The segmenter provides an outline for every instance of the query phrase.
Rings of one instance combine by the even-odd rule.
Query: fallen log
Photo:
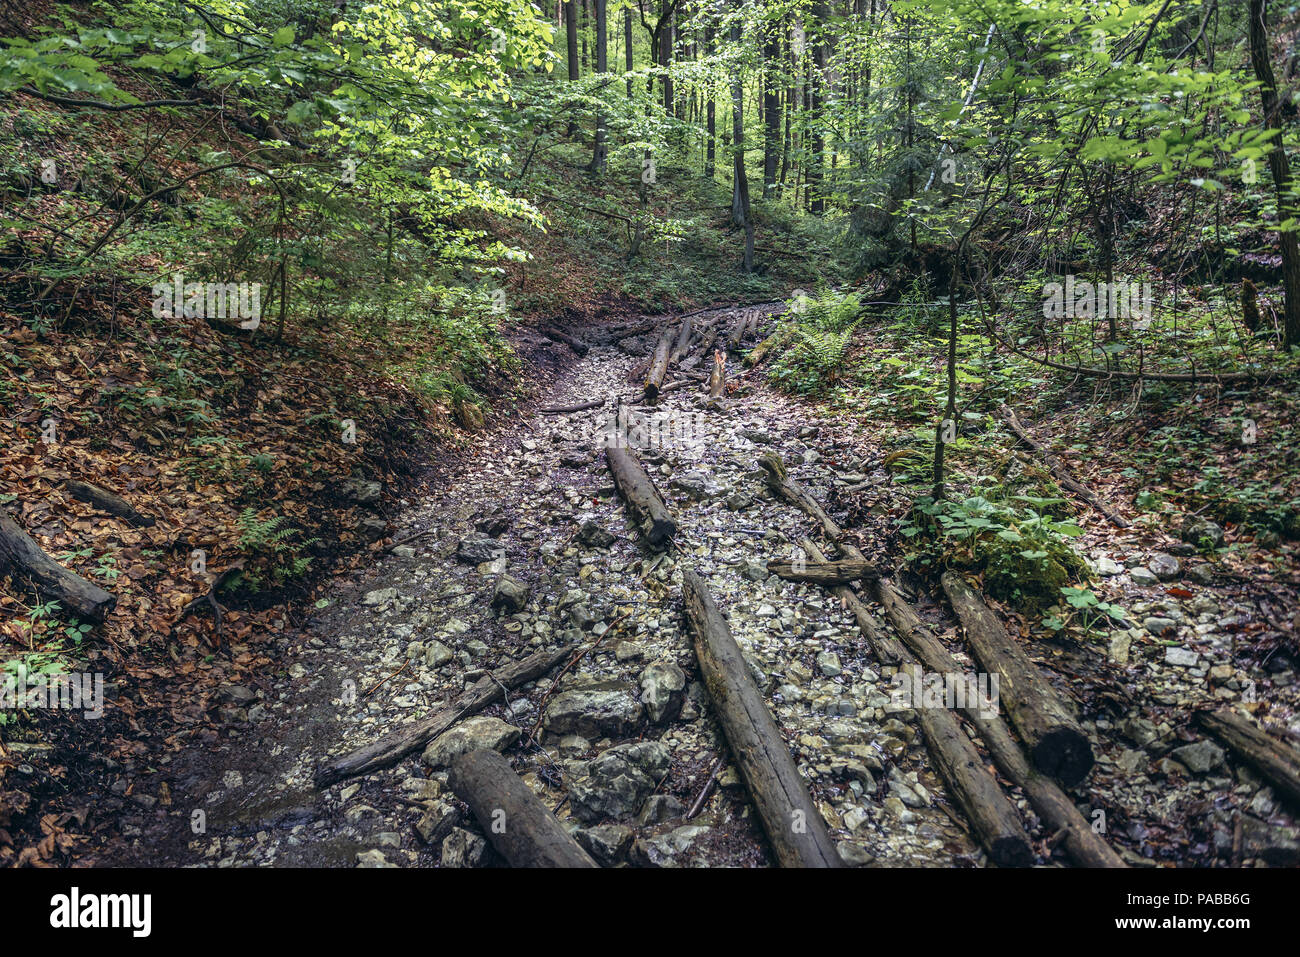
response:
[[[706,406],[709,410],[716,411],[721,409],[723,396],[725,392],[726,379],[725,368],[725,360],[722,352],[715,352],[712,370],[709,379],[709,392]]]
[[[1028,836],[1016,810],[991,774],[987,771],[975,746],[962,731],[952,713],[944,707],[932,708],[916,704],[914,709],[930,754],[974,832],[975,837],[994,863],[1002,867],[1027,867],[1033,864],[1034,856]],[[854,591],[845,585],[831,588],[852,612],[875,657],[882,663],[897,665],[908,675],[914,696],[924,680],[916,660],[897,639],[887,635]],[[826,558],[810,539],[803,539],[800,544],[815,561],[824,562]]]
[[[828,587],[864,580],[872,580],[880,577],[880,571],[869,562],[855,559],[842,559],[827,561],[818,559],[810,563],[805,561],[795,562],[769,561],[766,568],[769,572],[787,580],[822,585]]]
[[[658,492],[637,459],[627,449],[612,445],[605,448],[606,461],[618,492],[624,500],[650,546],[657,549],[667,547],[676,532],[676,523]]]
[[[589,350],[589,345],[555,328],[547,327],[539,329],[546,338],[567,345],[578,356],[585,356]]]
[[[646,373],[644,384],[645,401],[650,405],[656,402],[668,368],[671,347],[673,342],[672,331],[670,327],[666,327],[661,334]]]
[[[540,411],[544,414],[565,414],[603,407],[607,403],[608,399],[598,399],[565,406],[543,407]]]
[[[669,360],[670,364],[679,363],[683,356],[687,353],[693,330],[693,321],[689,318],[683,318],[677,337],[671,351]]]
[[[778,326],[776,331],[761,341],[745,358],[746,365],[755,368],[762,364],[773,351],[782,347],[789,341],[792,335],[793,326]]]
[[[62,607],[80,619],[102,622],[115,606],[117,600],[115,596],[72,572],[54,560],[16,523],[7,510],[0,508],[0,570],[6,570],[16,578],[27,578],[41,594],[57,600]]]
[[[63,487],[75,498],[120,518],[137,527],[153,527],[156,523],[155,519],[140,512],[124,499],[112,492],[85,482],[73,480],[63,482]]]
[[[727,343],[729,352],[738,350],[746,333],[749,323],[749,317],[747,313],[741,311],[732,324],[728,337]]]
[[[998,409],[1004,421],[1019,440],[1034,451],[1042,458],[1050,473],[1059,485],[1071,492],[1098,511],[1116,527],[1129,528],[1131,523],[1101,501],[1099,497],[1075,478],[1061,461],[1043,445],[1032,438],[1024,428],[1013,410],[1003,405]]]
[[[492,845],[513,868],[593,868],[599,866],[578,844],[528,786],[521,781],[504,758],[495,751],[477,750],[459,756],[452,763],[448,784],[475,815]]]
[[[1227,710],[1199,712],[1196,716],[1197,723],[1225,744],[1237,755],[1256,769],[1293,803],[1300,807],[1300,751],[1269,736],[1242,716]]]
[[[1086,777],[1094,762],[1091,744],[1071,711],[1006,629],[973,589],[954,571],[943,573],[941,582],[955,613],[963,625],[967,638],[976,658],[986,670],[999,674],[999,693],[1011,723],[1027,746],[1032,763],[1040,771],[1058,780],[1067,787],[1076,785]]]
[[[1102,837],[1093,830],[1090,823],[1056,782],[1033,770],[1021,746],[1001,717],[987,714],[982,708],[968,706],[963,710],[978,732],[999,770],[1011,781],[1022,789],[1048,829],[1055,833],[1064,832],[1064,848],[1076,865],[1091,868],[1126,868],[1126,864]],[[883,579],[872,584],[873,597],[881,604],[898,634],[928,670],[935,672],[959,673],[963,668],[890,583]]]
[[[573,645],[554,651],[539,651],[519,661],[512,662],[496,672],[487,674],[433,716],[401,727],[376,741],[318,768],[315,775],[316,787],[323,788],[346,778],[388,767],[407,755],[421,748],[463,718],[474,714],[503,697],[506,691],[540,677],[570,655]]]
[[[999,770],[1024,791],[1043,821],[1056,833],[1064,832],[1064,846],[1073,861],[1082,868],[1123,868],[1127,866],[1114,850],[1094,831],[1066,793],[1053,781],[1032,768],[1019,743],[1001,718],[987,715],[980,708],[968,707],[964,711],[981,736]],[[943,673],[959,673],[964,669],[887,580],[881,578],[870,585],[873,596],[882,606],[898,634],[928,670]],[[789,478],[780,457],[768,452],[759,463],[767,473],[767,483],[774,493],[804,511],[817,521],[831,540],[839,544],[844,532],[801,485]],[[844,542],[837,547],[848,558],[862,558],[861,551]]]
[[[789,750],[751,676],[750,671],[722,615],[699,576],[691,568],[683,568],[683,591],[686,615],[700,669],[714,709],[779,865],[783,867],[839,867],[843,865],[825,824],[797,770]]]

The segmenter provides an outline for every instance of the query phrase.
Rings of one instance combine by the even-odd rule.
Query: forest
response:
[[[1300,865],[1300,184],[1300,6],[1247,0],[0,0],[0,867],[13,870],[81,868],[809,868],[1264,872]],[[1180,919],[1250,928],[1251,902],[1225,894]],[[52,927],[105,926],[75,886],[51,915]],[[1129,894],[1093,916],[1156,915],[1161,902],[1112,877]]]

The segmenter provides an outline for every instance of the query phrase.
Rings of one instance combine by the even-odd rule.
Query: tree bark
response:
[[[1243,717],[1231,711],[1222,710],[1214,712],[1203,711],[1197,714],[1197,721],[1203,728],[1226,744],[1231,750],[1254,767],[1296,806],[1300,808],[1300,752],[1268,736]]]
[[[477,750],[458,756],[452,764],[448,784],[475,815],[492,845],[513,868],[594,868],[598,866],[526,784],[521,781],[504,758],[493,750]]]
[[[315,777],[316,787],[323,788],[349,777],[391,766],[407,755],[421,748],[465,717],[471,716],[490,704],[502,699],[506,691],[542,676],[571,654],[572,645],[553,651],[539,651],[522,660],[510,663],[498,671],[486,675],[433,716],[397,729],[374,742],[318,768]]]
[[[749,669],[721,613],[700,577],[691,568],[683,568],[683,593],[687,619],[704,682],[712,704],[779,865],[783,867],[838,867],[843,866],[829,833],[791,757],[790,751],[751,677]]]
[[[767,570],[781,578],[792,581],[822,585],[828,587],[846,584],[857,581],[872,580],[880,577],[880,570],[868,561],[853,559],[843,559],[824,561],[819,559],[812,562],[791,562],[771,561],[767,562]]]
[[[665,326],[659,338],[648,369],[644,385],[645,401],[650,404],[657,402],[659,392],[662,387],[669,363],[674,338],[671,326]]]
[[[1251,61],[1259,84],[1265,127],[1280,131],[1272,141],[1268,161],[1277,194],[1278,221],[1282,222],[1299,215],[1291,195],[1292,180],[1282,132],[1281,105],[1271,61],[1265,18],[1266,0],[1249,0],[1249,33]],[[1279,237],[1283,266],[1283,280],[1285,292],[1284,348],[1300,345],[1300,244],[1294,231],[1281,231]]]
[[[638,461],[627,449],[610,446],[605,449],[606,461],[620,495],[624,500],[645,537],[652,548],[661,549],[667,547],[676,531],[676,523],[658,492]]]
[[[55,561],[16,523],[7,510],[0,508],[0,571],[6,571],[17,580],[30,579],[40,593],[58,600],[64,609],[71,612],[80,619],[101,622],[114,608],[117,600],[115,596],[78,576]]]
[[[954,572],[948,571],[940,578],[946,594],[965,630],[967,639],[977,659],[986,670],[999,675],[999,695],[1011,722],[1028,748],[1031,760],[1037,769],[1071,788],[1086,777],[1094,762],[1091,744],[1073,714],[1002,624],[967,583]]]

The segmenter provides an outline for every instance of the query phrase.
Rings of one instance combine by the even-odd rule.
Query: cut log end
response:
[[[1026,838],[1013,836],[1005,836],[993,840],[988,850],[990,860],[998,866],[1006,868],[1026,868],[1034,865],[1034,854]]]
[[[1039,771],[1061,782],[1064,786],[1071,787],[1083,781],[1090,771],[1095,761],[1091,746],[1086,736],[1073,728],[1057,727],[1044,734],[1031,751],[1031,755],[1034,765]]]

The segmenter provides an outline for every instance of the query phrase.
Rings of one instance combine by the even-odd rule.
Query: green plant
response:
[[[1086,565],[1068,544],[1068,539],[1083,534],[1076,524],[1051,517],[1045,510],[1065,503],[1059,499],[1020,495],[1012,497],[1023,505],[996,502],[978,494],[959,500],[922,497],[915,504],[911,515],[901,522],[900,533],[919,547],[911,557],[925,564],[962,567],[983,572],[985,589],[993,597],[1017,603],[1032,610],[1058,600],[1061,588],[1087,574]]]
[[[247,557],[248,563],[241,578],[253,591],[261,590],[269,579],[278,586],[303,575],[311,564],[312,558],[299,553],[318,542],[316,538],[294,541],[295,536],[300,534],[299,530],[285,525],[286,517],[275,515],[261,520],[253,508],[249,507],[241,512],[238,518],[240,533],[238,547]]]

